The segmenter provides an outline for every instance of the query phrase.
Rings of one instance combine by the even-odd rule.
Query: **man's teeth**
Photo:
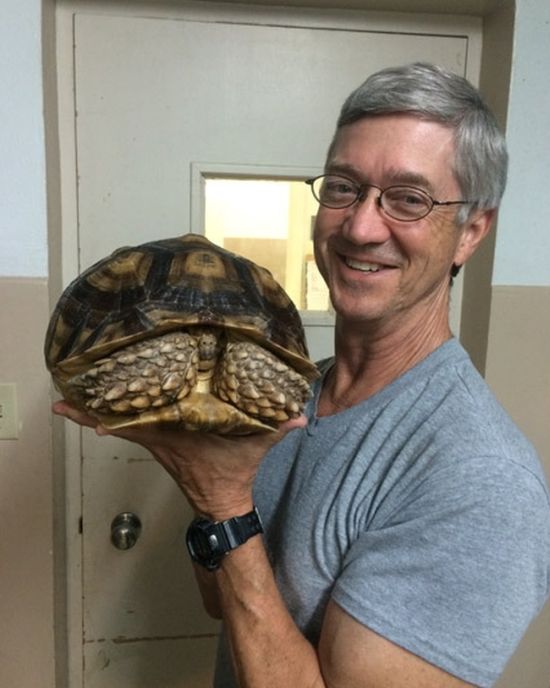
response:
[[[382,269],[380,265],[362,262],[348,258],[346,258],[346,263],[349,267],[366,272],[376,272]]]

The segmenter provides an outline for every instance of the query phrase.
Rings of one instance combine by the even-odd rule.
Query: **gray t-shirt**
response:
[[[359,622],[438,667],[483,688],[494,684],[533,616],[540,610],[550,590],[550,504],[543,473],[533,448],[500,407],[457,340],[452,339],[375,396],[339,414],[318,418],[315,411],[321,380],[314,387],[315,396],[307,406],[308,428],[291,432],[263,460],[255,486],[255,499],[266,528],[265,540],[281,593],[297,625],[314,645],[318,641],[326,605],[330,598]],[[235,688],[228,656],[222,640],[214,687]]]

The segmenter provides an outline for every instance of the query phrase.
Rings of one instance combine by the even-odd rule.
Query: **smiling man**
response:
[[[315,252],[317,264],[328,286],[336,313],[338,346],[349,346],[355,337],[360,350],[364,348],[366,323],[370,341],[375,341],[380,354],[391,357],[391,364],[382,368],[376,364],[376,377],[353,374],[355,382],[368,385],[367,394],[376,391],[451,337],[448,314],[451,272],[467,260],[490,229],[495,208],[477,208],[476,189],[464,194],[449,163],[454,159],[454,130],[448,126],[413,113],[399,112],[373,115],[339,127],[330,149],[325,175],[309,181],[320,205],[315,234]],[[459,206],[468,206],[466,221],[456,222]],[[330,410],[329,390],[326,386],[321,396],[325,410]],[[346,386],[342,393],[349,399],[350,389]],[[472,201],[439,199],[461,199],[466,194]],[[502,148],[502,166],[506,159]],[[406,340],[406,354],[402,349]]]
[[[498,404],[449,327],[448,310],[452,278],[490,230],[504,188],[507,160],[503,138],[477,91],[462,78],[431,65],[417,64],[374,73],[344,104],[322,177],[308,181],[320,205],[314,235],[316,261],[329,287],[336,315],[335,357],[320,364],[323,373],[302,418],[287,423],[277,435],[230,439],[193,433],[135,430],[117,434],[146,446],[175,479],[200,518],[189,530],[189,544],[206,610],[224,620],[214,688],[455,688],[493,685],[530,622],[546,600],[550,575],[550,514],[548,490],[535,451]],[[96,426],[96,421],[61,403],[54,410],[85,425]],[[232,535],[223,547],[214,536]]]

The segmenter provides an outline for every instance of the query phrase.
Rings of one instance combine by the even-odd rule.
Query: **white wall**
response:
[[[550,62],[550,3],[546,0],[517,0],[517,7],[510,107],[508,117],[508,141],[511,160],[509,184],[501,209],[493,275],[494,285],[550,285],[550,232],[548,228],[550,213],[550,196],[548,189],[550,146],[548,66]],[[0,7],[0,123],[0,235],[3,243],[0,252],[0,276],[40,277],[47,275],[47,248],[44,142],[40,30],[41,26],[41,0],[26,0],[19,2],[4,0]]]
[[[493,276],[493,285],[550,286],[550,36],[550,0],[516,0],[516,15],[510,101],[507,124],[507,137],[510,156],[510,177],[500,213]]]
[[[41,36],[41,0],[3,0],[0,4],[0,124],[0,276],[43,277],[47,275],[47,236],[45,180],[44,126],[43,115]]]

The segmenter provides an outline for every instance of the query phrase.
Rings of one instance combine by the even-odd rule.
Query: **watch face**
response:
[[[201,530],[197,529],[192,536],[192,544],[197,555],[201,558],[209,558],[214,554],[215,554],[218,548],[218,541],[215,535],[208,535]]]
[[[193,560],[201,564],[210,570],[215,570],[218,566],[224,552],[220,551],[220,547],[217,536],[213,533],[206,532],[213,526],[208,521],[192,523],[188,530],[186,540],[188,550]]]

